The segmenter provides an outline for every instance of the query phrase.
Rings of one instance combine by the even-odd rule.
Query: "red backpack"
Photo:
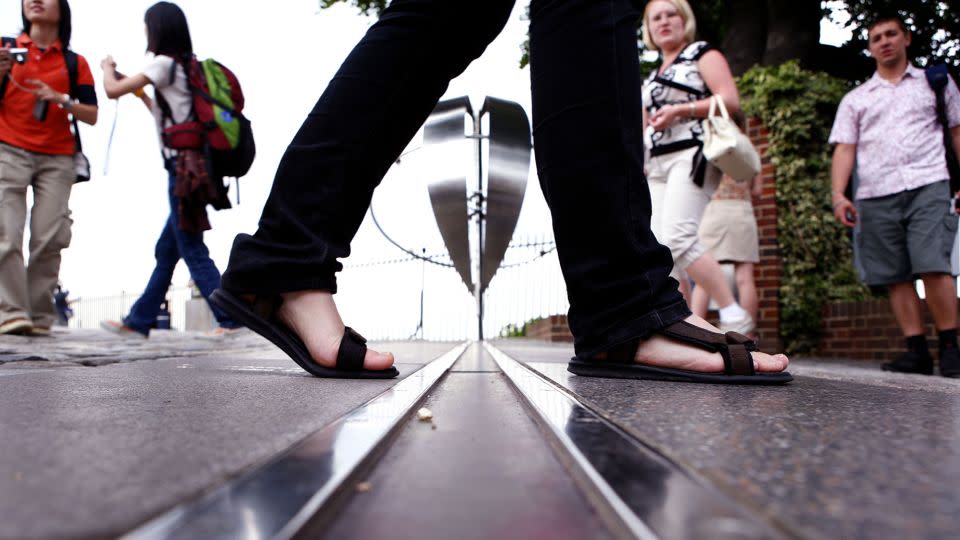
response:
[[[169,126],[163,130],[161,136],[164,146],[173,149],[193,149],[203,151],[207,158],[209,175],[214,178],[232,177],[239,178],[249,171],[255,156],[255,144],[249,120],[243,115],[244,97],[238,80],[232,71],[213,59],[199,61],[194,55],[187,59],[176,59],[171,68],[170,81],[174,82],[177,66],[181,66],[186,70],[188,85],[193,98],[191,120]],[[165,118],[173,121],[169,106],[157,92],[159,105]]]

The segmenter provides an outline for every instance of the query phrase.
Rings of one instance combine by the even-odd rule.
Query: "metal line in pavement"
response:
[[[790,536],[757,516],[752,515],[718,490],[697,480],[683,469],[581,403],[573,396],[490,344],[485,342],[487,349],[533,410],[536,418],[559,446],[572,473],[601,511],[611,512],[621,527],[637,538],[782,539]]]
[[[313,434],[264,465],[231,481],[205,496],[176,507],[123,536],[124,540],[183,539],[287,539],[293,536],[380,446],[465,350],[469,343],[462,343],[399,382],[395,386]]]

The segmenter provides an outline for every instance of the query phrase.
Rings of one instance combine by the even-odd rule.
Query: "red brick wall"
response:
[[[777,239],[777,222],[776,189],[773,166],[766,154],[769,145],[766,130],[758,119],[749,119],[747,133],[762,156],[762,193],[758,200],[754,200],[754,209],[757,220],[760,249],[760,261],[755,267],[755,275],[759,304],[757,323],[761,349],[780,352],[783,346],[779,334],[779,291],[781,272],[780,254]]]
[[[817,353],[819,356],[878,360],[891,360],[905,350],[905,342],[887,299],[877,299],[858,302],[838,302],[825,305],[822,316],[823,324],[823,333]],[[938,337],[929,311],[922,301],[927,339],[935,351],[934,344]]]
[[[573,342],[573,338],[568,325],[566,315],[553,315],[534,322],[527,327],[526,338],[557,342]]]

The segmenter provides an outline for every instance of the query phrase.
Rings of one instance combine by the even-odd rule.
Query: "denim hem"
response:
[[[608,350],[634,339],[643,339],[656,331],[688,317],[692,314],[685,301],[682,299],[663,308],[655,310],[633,320],[617,325],[612,329],[604,333],[604,338],[602,343],[593,346],[576,352],[576,357],[582,359],[590,359],[600,353]]]

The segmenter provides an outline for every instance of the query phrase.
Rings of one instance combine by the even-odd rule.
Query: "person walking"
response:
[[[737,303],[718,263],[699,240],[698,229],[705,209],[718,184],[719,174],[702,156],[703,120],[708,114],[711,95],[721,99],[733,115],[740,110],[739,96],[730,68],[724,56],[706,41],[695,41],[696,21],[687,0],[652,0],[645,6],[641,37],[648,49],[660,51],[662,63],[659,69],[650,74],[643,86],[644,122],[645,143],[650,156],[647,168],[653,209],[652,226],[657,238],[670,249],[675,266],[673,274],[677,279],[686,274],[719,305],[720,330],[751,334],[756,326],[754,318]]]
[[[727,175],[723,175],[718,186],[706,208],[699,229],[699,238],[705,249],[721,264],[726,263],[733,265],[738,302],[753,320],[757,320],[758,300],[753,266],[759,262],[759,247],[757,223],[751,198],[761,195],[761,176],[755,177],[752,182],[737,182]],[[692,291],[691,309],[697,316],[706,317],[710,300],[709,295],[704,288],[698,286]]]
[[[912,37],[903,20],[893,14],[877,18],[868,26],[868,49],[878,69],[870,79],[847,94],[840,103],[828,142],[835,145],[832,162],[832,200],[835,218],[849,228],[860,222],[857,243],[867,285],[888,287],[892,311],[905,338],[907,351],[882,366],[884,370],[932,375],[934,367],[926,339],[921,304],[914,285],[917,276],[923,281],[928,305],[939,335],[939,363],[942,376],[960,378],[960,353],[957,342],[957,290],[950,257],[957,233],[958,219],[952,200],[942,128],[938,120],[935,94],[926,81],[925,73],[911,64],[907,53]],[[960,94],[952,79],[945,90],[946,112],[955,147],[960,154]],[[844,194],[856,163],[858,183],[853,202]]]
[[[552,216],[560,263],[568,289],[570,322],[576,354],[568,369],[584,376],[649,378],[709,382],[785,383],[787,357],[756,352],[754,344],[736,333],[721,334],[699,318],[692,317],[670,274],[670,251],[659,244],[650,230],[650,197],[643,174],[639,71],[635,29],[641,15],[631,0],[532,0],[530,7],[530,55],[534,137],[539,179]],[[335,305],[336,275],[370,203],[373,190],[436,105],[450,81],[476,59],[503,28],[514,0],[475,1],[470,19],[463,19],[463,3],[444,0],[393,0],[348,56],[284,153],[255,235],[241,234],[235,239],[222,287],[210,299],[248,327],[274,342],[305,370],[320,377],[384,378],[397,376],[394,355],[368,349],[362,336],[343,324]],[[390,310],[388,298],[368,309]]]
[[[98,111],[93,78],[86,59],[70,50],[72,19],[68,0],[22,0],[23,33],[0,49],[0,210],[0,334],[49,335],[56,320],[53,297],[58,281],[62,250],[70,246],[72,221],[69,208],[69,197],[77,176],[74,155],[77,150],[70,117],[90,125],[96,124]],[[32,189],[33,203],[30,212],[29,262],[25,265],[22,249],[27,210],[26,198],[27,189]],[[12,46],[27,51],[16,64],[9,51]],[[75,61],[75,80],[72,85],[68,57]]]
[[[193,56],[192,42],[185,14],[177,5],[169,2],[159,2],[147,9],[144,17],[147,39],[147,51],[153,55],[142,72],[129,77],[121,76],[116,70],[116,63],[110,55],[100,63],[104,73],[104,87],[108,97],[115,99],[129,93],[137,95],[154,115],[158,133],[169,125],[193,119],[193,99],[183,64]],[[177,171],[177,151],[163,148],[164,166],[168,174],[168,202],[171,212],[163,227],[155,248],[156,264],[143,293],[122,321],[107,320],[100,323],[103,329],[127,337],[146,338],[154,325],[171,283],[175,267],[182,258],[186,264],[192,278],[206,300],[220,284],[221,276],[203,240],[203,231],[185,230],[181,221],[180,202],[174,193]],[[214,337],[231,334],[241,326],[212,303],[211,308],[219,327],[209,334]],[[150,98],[143,90],[148,84],[154,88],[154,99]]]

